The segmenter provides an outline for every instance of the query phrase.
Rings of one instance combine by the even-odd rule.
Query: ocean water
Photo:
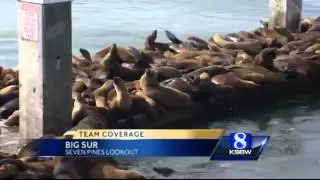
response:
[[[215,32],[224,33],[255,29],[259,24],[259,19],[268,19],[268,0],[201,0],[197,1],[185,0],[163,0],[159,1],[143,0],[74,0],[72,5],[73,29],[73,53],[77,54],[79,48],[85,48],[93,52],[115,43],[121,46],[128,46],[143,47],[143,40],[153,29],[158,29],[159,41],[167,42],[163,30],[169,30],[175,33],[178,37],[183,38],[193,35],[207,39]],[[212,128],[225,128],[227,132],[238,131],[245,131],[254,133],[271,135],[271,140],[258,162],[209,162],[207,158],[164,158],[142,159],[131,162],[130,167],[146,173],[150,177],[167,178],[153,171],[152,167],[168,167],[176,171],[169,177],[176,178],[318,178],[320,174],[320,138],[320,124],[319,120],[320,110],[320,96],[312,95],[304,95],[283,101],[277,102],[256,112],[229,117],[224,119],[216,119],[209,123],[201,126]],[[0,19],[0,62],[2,66],[17,67],[17,1],[0,1],[2,9],[2,15]],[[303,0],[303,16],[319,16],[320,0]]]

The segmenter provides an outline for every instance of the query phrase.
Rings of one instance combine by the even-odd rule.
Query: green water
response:
[[[89,0],[73,0],[73,50],[76,54],[79,48],[86,48],[93,52],[114,43],[125,46],[143,47],[143,41],[146,35],[154,29],[159,29],[159,41],[167,41],[162,30],[168,29],[183,39],[189,35],[195,35],[206,39],[216,32],[226,33],[242,30],[251,30],[259,25],[258,20],[268,18],[268,0],[201,0],[197,1],[187,0],[164,0],[160,1],[142,0]],[[258,162],[209,162],[207,158],[157,158],[134,161],[128,166],[142,171],[150,177],[165,178],[152,170],[152,167],[168,167],[177,171],[170,177],[177,178],[301,178],[319,178],[320,162],[320,139],[320,123],[318,122],[320,113],[320,104],[319,97],[314,95],[306,95],[297,97],[284,101],[277,102],[254,112],[236,116],[231,114],[228,118],[213,120],[205,126],[212,128],[226,128],[227,132],[240,131],[245,131],[257,134],[264,134],[271,135],[271,140]],[[16,1],[1,1],[2,13],[0,20],[0,61],[3,66],[17,66],[17,15]],[[319,16],[320,0],[303,0],[303,16]]]

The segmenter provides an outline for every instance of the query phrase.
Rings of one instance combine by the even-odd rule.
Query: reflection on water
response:
[[[209,162],[207,158],[172,158],[142,159],[131,162],[128,166],[141,170],[151,177],[167,178],[155,172],[151,167],[167,167],[175,170],[170,177],[181,178],[295,178],[314,178],[318,177],[320,145],[319,135],[320,129],[319,123],[320,105],[319,97],[314,95],[300,96],[289,100],[276,102],[259,109],[241,113],[231,114],[227,117],[215,119],[209,123],[201,126],[213,128],[225,128],[227,133],[235,131],[245,131],[257,134],[266,134],[271,135],[271,140],[258,162]],[[87,48],[92,52],[116,42],[120,45],[142,47],[144,37],[154,29],[159,29],[159,41],[166,41],[163,30],[168,29],[181,38],[194,35],[207,39],[215,32],[224,33],[255,29],[259,24],[259,20],[268,18],[268,0],[203,0],[199,1],[185,0],[163,0],[159,1],[143,0],[73,0],[73,50],[75,54],[80,47]],[[0,18],[0,61],[3,66],[17,66],[17,38],[16,33],[17,23],[17,16],[16,1],[1,1],[2,13],[7,16]],[[319,16],[320,1],[316,0],[303,0],[303,16]]]

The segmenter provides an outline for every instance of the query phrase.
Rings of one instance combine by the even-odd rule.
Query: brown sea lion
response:
[[[86,83],[82,80],[82,78],[78,79],[77,79],[73,82],[72,87],[72,92],[79,93],[80,93],[87,89]]]
[[[132,100],[131,96],[128,91],[122,79],[118,77],[114,77],[113,80],[113,85],[116,92],[116,96],[115,97],[109,105],[110,109],[112,110],[116,109],[118,111],[125,112],[129,111],[132,107]]]
[[[254,31],[254,35],[255,34],[262,37],[266,39],[269,48],[270,47],[274,47],[279,48],[283,46],[284,45],[289,42],[289,41],[288,37],[285,36],[278,33],[275,29],[263,28],[258,28],[258,29]]]
[[[81,94],[77,94],[75,98],[74,99],[72,112],[71,117],[72,122],[72,126],[74,126],[79,123],[82,119],[86,117],[87,113],[86,115],[85,109],[89,107],[89,105],[85,104],[84,100],[81,96]]]
[[[299,26],[299,31],[300,33],[304,33],[308,31],[312,25],[313,22],[311,22],[313,21],[307,18],[306,18],[302,20]]]
[[[19,110],[15,110],[5,121],[4,124],[7,126],[19,126]]]
[[[129,49],[131,53],[132,53],[134,58],[134,62],[136,62],[139,67],[144,68],[150,67],[149,64],[152,63],[153,63],[153,57],[149,55],[143,51],[137,49],[131,46],[130,45]]]
[[[252,32],[242,31],[241,31],[237,34],[245,40],[249,40],[251,39],[258,40],[261,44],[263,48],[269,47],[271,44],[272,43],[272,39],[266,38],[263,37],[256,34]]]
[[[100,87],[101,85],[101,83],[102,81],[98,79],[88,78],[81,78],[81,80],[86,86],[88,90],[92,91]]]
[[[288,42],[296,40],[295,39],[295,37],[291,32],[290,33],[288,29],[280,26],[275,26],[274,29],[277,33],[287,38]]]
[[[155,50],[162,51],[171,50],[169,45],[171,44],[168,43],[164,43],[156,42],[157,34],[157,30],[153,30],[151,34],[147,36],[147,37],[144,44],[145,46],[145,50],[150,50],[157,51]]]
[[[239,49],[231,49],[220,47],[213,39],[209,39],[208,41],[209,47],[210,50],[216,52],[218,52],[230,55],[234,57],[238,55],[237,54],[240,52],[242,52],[245,50]]]
[[[276,58],[274,61],[274,65],[279,71],[286,72],[291,71],[296,73],[301,77],[317,77],[319,76],[320,64],[316,62],[312,61],[305,60],[302,58],[296,55],[291,55],[289,56],[280,58]]]
[[[241,79],[232,72],[228,72],[230,73],[221,74],[213,76],[211,79],[212,82],[220,86],[225,87],[240,89],[251,89],[260,87],[259,85],[251,81],[249,81]]]
[[[1,89],[0,90],[0,106],[1,106],[10,101],[18,97],[19,93],[19,87],[16,85],[11,85],[6,87],[5,87]]]
[[[286,80],[284,75],[281,76],[280,74],[274,73],[271,72],[267,74],[263,74],[258,72],[253,71],[249,69],[244,66],[245,67],[239,67],[230,69],[235,75],[241,79],[248,81],[251,81],[255,83],[260,85],[264,85],[279,84],[285,82],[285,80]]]
[[[224,48],[233,49],[241,49],[249,53],[256,54],[262,49],[261,43],[259,41],[255,40],[249,40],[241,42],[232,42],[227,40],[221,35],[217,33],[215,33],[212,38],[218,45]]]
[[[253,57],[248,54],[249,53],[243,52],[239,52],[235,60],[236,64],[252,63],[254,59],[253,58]]]
[[[310,46],[306,49],[305,48],[305,52],[316,53],[314,52],[320,49],[320,43],[316,43],[318,44],[314,44]]]
[[[189,61],[191,60],[187,60],[185,61],[167,61],[161,66],[160,67],[160,68],[164,66],[168,66],[174,68],[179,71],[186,72],[190,71],[191,68],[192,70],[200,68],[205,66],[206,64],[201,62],[201,60],[199,61],[195,60]],[[157,68],[159,67],[154,67]]]
[[[147,69],[145,73],[143,75],[140,80],[140,86],[142,90],[143,93],[147,96],[155,100],[168,107],[187,107],[191,105],[192,101],[190,95],[186,93],[180,91],[176,89],[161,85],[158,82],[156,73],[151,70],[152,69]]]
[[[162,81],[167,79],[177,77],[181,77],[182,75],[182,73],[175,68],[174,67],[166,66],[160,66],[162,67],[157,67],[152,70],[156,73],[157,73],[158,81]]]
[[[173,88],[188,94],[191,94],[193,89],[191,85],[182,78],[172,78],[165,82],[159,84],[162,84],[169,87]]]
[[[3,105],[1,106],[0,111],[0,115],[1,119],[6,119],[15,111],[19,109],[19,98],[14,98],[16,99],[13,99],[9,101]]]
[[[84,58],[78,57],[74,55],[72,57],[72,64],[79,68],[90,66],[91,62],[92,61],[87,60]]]
[[[198,50],[209,49],[208,47],[208,43],[205,41],[199,38],[192,36],[188,37],[185,41],[182,41],[178,38],[171,32],[167,30],[165,30],[165,33],[169,40],[179,46],[170,46],[170,48],[175,50],[177,52],[181,51],[177,49],[181,48],[191,50]]]
[[[144,69],[134,69],[128,68],[121,66],[119,58],[120,59],[121,59],[117,52],[117,48],[116,44],[113,44],[112,48],[111,48],[109,53],[105,56],[103,60],[105,67],[105,68],[107,75],[108,78],[113,78],[114,76],[118,76],[122,79],[126,81],[132,81],[140,79],[140,78],[144,72]]]
[[[98,96],[107,97],[110,90],[114,88],[113,85],[113,80],[108,80],[104,82],[99,88],[95,89],[92,93],[94,96]]]
[[[5,82],[4,85],[5,86],[15,85],[19,85],[19,79],[18,78],[14,78],[12,79],[11,79]]]
[[[115,76],[114,81],[114,85],[116,93],[115,97],[113,99],[110,103],[109,106],[111,111],[116,111],[116,113],[120,113],[126,117],[134,115],[141,113],[146,113],[148,117],[149,120],[157,120],[158,118],[157,114],[153,108],[152,104],[149,104],[147,99],[143,96],[138,95],[140,94],[135,94],[131,95],[128,91],[128,90],[124,82],[121,78]],[[118,116],[117,114],[116,117]]]
[[[97,107],[99,107],[109,109],[109,105],[106,97],[97,95],[94,95],[95,105]]]
[[[117,53],[119,54],[120,58],[120,63],[132,63],[134,62],[134,58],[132,53],[129,48],[119,47],[117,47]],[[103,49],[94,54],[93,58],[92,56],[93,61],[101,62],[106,55],[110,52],[111,48],[112,47],[107,47]]]
[[[84,157],[74,158],[64,157],[60,157],[55,159],[55,168],[53,172],[55,177],[55,178],[59,179],[63,178],[74,179],[82,178],[105,179],[147,179],[144,175],[134,170],[123,170],[118,167],[120,165],[112,158],[90,158]]]
[[[200,74],[204,73],[205,72],[209,74],[211,76],[218,74],[229,72],[228,71],[225,67],[217,65],[213,65],[211,66],[200,68],[191,72],[187,74],[184,74],[184,77],[190,78],[190,77],[192,78],[200,76]]]

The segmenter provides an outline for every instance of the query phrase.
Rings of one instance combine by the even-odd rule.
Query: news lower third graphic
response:
[[[228,136],[223,136],[225,130],[221,129],[203,129],[181,130],[142,130],[126,129],[116,130],[109,129],[107,130],[80,130],[73,132],[69,132],[73,137],[73,139],[42,139],[36,140],[38,145],[35,149],[37,156],[57,156],[80,157],[168,157],[201,157],[199,156],[207,157],[211,160],[258,160],[262,152],[267,145],[270,136],[255,136],[248,133],[232,133]]]

